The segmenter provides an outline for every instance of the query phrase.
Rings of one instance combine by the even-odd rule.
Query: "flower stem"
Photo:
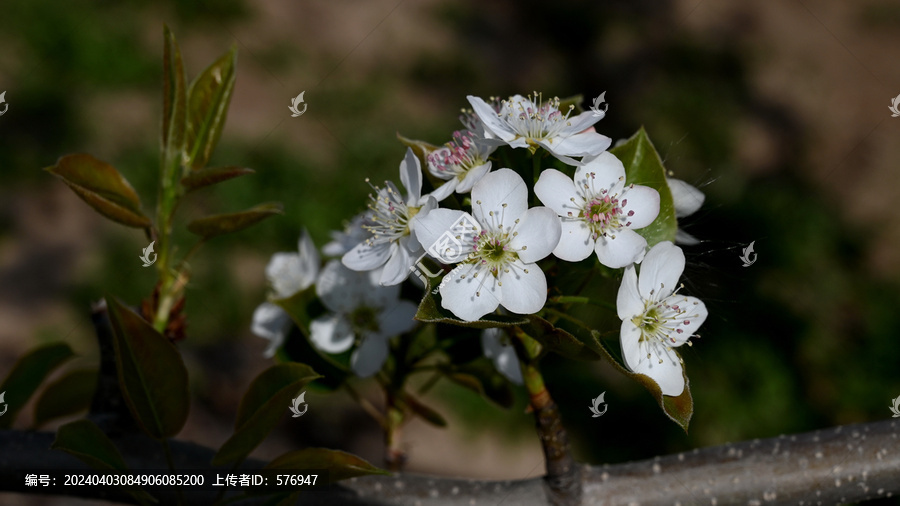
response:
[[[385,464],[388,470],[396,472],[401,471],[407,459],[407,457],[400,444],[401,436],[401,427],[404,420],[404,415],[403,411],[397,404],[397,399],[396,394],[392,391],[386,389],[387,402],[385,422],[386,422],[385,433]]]
[[[520,359],[524,384],[528,392],[537,430],[545,456],[546,474],[544,480],[548,490],[548,497],[552,505],[565,506],[580,504],[582,491],[581,486],[580,469],[572,457],[566,432],[561,419],[559,409],[549,394],[535,359],[541,351],[540,343],[516,326],[511,332],[515,349]]]

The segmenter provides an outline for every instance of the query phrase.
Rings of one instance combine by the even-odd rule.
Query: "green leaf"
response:
[[[284,214],[280,203],[273,202],[261,204],[241,212],[212,215],[192,221],[188,225],[188,231],[207,239],[220,235],[236,232],[251,226],[262,220],[272,216]]]
[[[198,169],[189,173],[186,177],[182,178],[181,183],[187,191],[192,191],[230,179],[248,174],[256,173],[253,169],[232,166],[226,167],[214,167]]]
[[[669,418],[681,426],[683,430],[687,433],[693,410],[693,403],[686,370],[682,370],[685,383],[684,391],[677,397],[663,395],[657,383],[648,376],[630,371],[614,357],[603,342],[599,332],[592,330],[592,336],[595,342],[595,347],[612,366],[621,373],[643,385],[651,394]],[[677,351],[673,351],[678,355]]]
[[[224,444],[212,460],[213,465],[223,465],[242,460],[258,446],[292,404],[292,399],[310,382],[321,376],[305,364],[295,363],[285,363],[270,367],[254,380],[243,397],[238,411],[234,433]]]
[[[82,419],[62,426],[58,429],[56,437],[50,448],[63,451],[72,455],[95,469],[124,471],[128,470],[126,463],[114,444],[101,429],[90,420]],[[151,504],[159,502],[145,491],[128,487],[121,487],[142,504]]]
[[[634,231],[646,238],[649,248],[662,241],[674,241],[677,230],[677,222],[671,192],[666,181],[666,172],[658,153],[647,135],[646,131],[641,127],[638,132],[624,143],[609,150],[613,154],[625,165],[626,183],[647,186],[657,190],[660,196],[660,208],[658,217],[648,226]]]
[[[162,165],[161,182],[164,193],[163,200],[167,202],[174,200],[177,179],[185,145],[187,97],[183,64],[179,46],[174,35],[167,26],[164,26],[163,115],[161,139],[162,153]]]
[[[57,449],[75,456],[95,469],[127,470],[128,468],[123,458],[114,444],[102,430],[93,422],[87,419],[82,419],[64,425],[59,428],[51,449]]]
[[[126,307],[118,299],[107,297],[110,319],[114,333],[114,344],[120,389],[132,415],[142,429],[150,436],[159,439],[173,436],[181,430],[187,418],[189,407],[188,375],[180,353],[172,343],[140,316]]]
[[[406,392],[401,392],[398,399],[401,405],[430,424],[440,427],[446,427],[447,423],[443,416],[441,415],[433,409],[423,404]]]
[[[202,168],[206,165],[220,137],[226,118],[235,82],[236,48],[232,48],[202,72],[190,86],[187,95],[187,125],[185,141],[185,163],[193,170]]]
[[[510,408],[515,402],[513,391],[509,381],[497,371],[490,359],[482,357],[471,362],[458,366],[450,366],[445,369],[447,379],[457,384],[473,391],[485,397],[503,408]]]
[[[87,154],[72,154],[61,157],[54,166],[44,169],[60,178],[83,200],[101,214],[114,221],[130,227],[145,228],[151,225],[150,219],[143,214],[139,197],[131,185],[114,167]]]
[[[456,318],[451,312],[441,307],[438,302],[439,294],[435,296],[431,292],[431,281],[429,278],[424,296],[419,305],[415,318],[416,320],[427,323],[446,323],[471,328],[485,329],[486,328],[496,328],[514,326],[529,323],[525,316],[518,315],[506,315],[490,314],[486,315],[477,321],[469,322]]]
[[[556,327],[546,320],[536,315],[528,315],[529,324],[522,327],[527,334],[539,342],[546,349],[571,359],[586,361],[600,360],[600,356],[593,348],[587,345],[565,330]]]
[[[7,404],[5,416],[0,416],[0,429],[6,429],[10,428],[17,414],[47,377],[61,364],[74,355],[67,343],[52,343],[32,350],[18,360],[0,386],[0,404]]]
[[[360,457],[343,451],[321,448],[309,448],[301,450],[292,451],[278,457],[265,466],[264,469],[280,470],[327,469],[329,472],[326,483],[328,484],[353,477],[369,475],[389,475],[390,473],[375,466]]]
[[[49,384],[39,397],[34,412],[34,427],[38,427],[50,420],[76,413],[89,408],[92,400],[98,377],[98,371],[94,369],[82,369],[71,371],[59,379]]]

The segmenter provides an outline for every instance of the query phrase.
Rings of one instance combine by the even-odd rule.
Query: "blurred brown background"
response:
[[[64,339],[82,355],[71,367],[96,365],[97,356],[89,316],[89,303],[110,293],[135,304],[152,290],[153,272],[139,266],[143,234],[108,223],[42,169],[67,152],[88,152],[115,165],[141,193],[147,212],[155,205],[163,23],[170,25],[180,42],[189,79],[234,43],[239,51],[236,89],[224,135],[210,165],[245,165],[258,173],[203,192],[181,211],[183,217],[242,209],[261,201],[282,200],[287,214],[239,234],[212,241],[192,262],[195,274],[188,292],[189,338],[183,345],[196,397],[182,438],[217,447],[229,436],[239,398],[254,375],[272,363],[261,355],[266,343],[249,332],[251,313],[265,297],[264,266],[273,252],[293,250],[302,226],[308,228],[318,245],[365,205],[365,178],[394,180],[404,151],[394,133],[439,144],[449,140],[466,95],[495,96],[540,91],[546,96],[584,94],[587,103],[605,89],[610,108],[597,130],[619,140],[644,125],[671,172],[706,192],[706,205],[684,224],[703,243],[687,248],[686,293],[702,297],[712,311],[701,338],[685,355],[696,409],[689,436],[663,417],[649,395],[620,378],[607,366],[548,362],[548,383],[570,425],[578,459],[595,463],[626,461],[690,448],[889,417],[889,400],[900,394],[900,314],[897,294],[900,287],[900,121],[887,108],[900,92],[900,2],[881,0],[847,2],[815,0],[747,2],[712,0],[579,2],[406,0],[140,2],[13,0],[0,11],[0,92],[5,91],[10,110],[0,118],[0,378],[29,347]],[[413,422],[405,433],[410,471],[487,478],[519,478],[542,474],[542,459],[521,394],[516,407],[506,412],[454,386],[441,384],[425,398],[451,421],[448,430]],[[254,455],[265,459],[307,444],[344,448],[380,464],[382,447],[377,427],[346,395],[310,394],[303,419],[287,419]],[[591,419],[587,406],[603,390],[610,409],[602,419]],[[289,117],[290,100],[304,90],[308,111],[298,119]],[[743,269],[737,256],[754,240],[759,262]],[[31,426],[27,408],[15,427]],[[362,385],[376,403],[377,391]]]

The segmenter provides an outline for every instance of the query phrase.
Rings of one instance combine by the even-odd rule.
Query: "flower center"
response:
[[[438,176],[447,179],[458,177],[463,180],[470,169],[486,163],[485,157],[480,151],[474,141],[475,137],[471,132],[459,131],[453,133],[453,140],[447,143],[445,148],[435,151],[428,155],[428,160],[431,166],[435,168]]]
[[[523,100],[515,101],[507,100],[502,102],[499,118],[505,121],[516,134],[527,139],[541,140],[550,139],[558,136],[561,130],[570,125],[568,119],[575,106],[570,105],[569,110],[565,115],[559,109],[560,100],[555,97],[541,106],[542,96],[536,92]]]
[[[377,311],[375,309],[363,306],[361,306],[354,309],[349,315],[349,319],[355,335],[360,336],[372,333],[377,333],[379,330],[377,315]]]
[[[486,267],[496,278],[501,271],[508,272],[507,266],[518,258],[518,253],[509,247],[510,238],[508,233],[493,234],[483,229],[476,238],[473,253],[469,256],[470,261]]]
[[[638,327],[641,333],[639,342],[647,342],[652,353],[656,353],[659,364],[663,363],[662,354],[658,348],[660,345],[666,349],[671,349],[672,345],[679,346],[674,336],[685,333],[681,326],[690,325],[691,318],[698,318],[698,314],[690,315],[686,318],[678,319],[687,312],[688,308],[682,306],[678,303],[686,302],[687,298],[677,297],[677,291],[682,287],[678,287],[671,295],[660,301],[649,300],[645,301],[645,308],[644,312],[632,318],[632,322]],[[651,359],[651,353],[647,353],[647,358]],[[651,298],[655,291],[651,289]],[[686,341],[690,347],[691,341]]]
[[[393,241],[410,234],[409,222],[421,208],[407,206],[394,186],[389,181],[384,189],[376,186],[371,186],[377,193],[369,195],[370,202],[368,206],[370,214],[362,227],[373,235],[365,241],[368,245],[373,245]]]

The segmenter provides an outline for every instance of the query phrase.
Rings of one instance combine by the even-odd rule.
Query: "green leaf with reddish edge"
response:
[[[198,219],[189,223],[187,227],[189,231],[206,239],[225,234],[236,232],[249,227],[271,216],[284,214],[281,203],[274,202],[261,204],[240,212],[213,215]]]
[[[71,371],[57,380],[49,384],[38,398],[34,411],[34,427],[38,427],[50,420],[69,415],[88,409],[91,403],[98,377],[98,371],[94,369],[81,369]]]
[[[425,405],[406,392],[401,392],[398,399],[399,403],[402,407],[406,407],[410,411],[432,425],[439,427],[446,427],[447,423],[443,416],[433,409]]]
[[[468,363],[457,366],[446,366],[442,368],[448,380],[475,392],[504,408],[510,408],[514,403],[514,395],[509,381],[497,371],[490,359],[483,357]]]
[[[226,118],[235,82],[236,48],[232,48],[202,72],[189,87],[187,94],[187,124],[185,140],[185,164],[193,170],[201,169],[206,165],[220,137]]]
[[[309,448],[301,450],[292,451],[282,455],[271,461],[264,469],[282,470],[327,469],[329,473],[324,483],[328,484],[353,477],[369,475],[389,475],[390,473],[371,464],[358,456],[342,451],[323,448]]]
[[[679,425],[687,433],[693,410],[693,403],[689,385],[689,380],[683,367],[682,372],[685,383],[685,387],[682,393],[676,397],[663,395],[657,383],[648,376],[630,371],[627,367],[615,359],[602,340],[599,332],[593,330],[591,333],[595,343],[594,349],[598,350],[616,370],[641,384],[648,389],[668,417]]]
[[[446,323],[465,327],[482,329],[489,328],[509,327],[529,323],[525,316],[518,315],[508,315],[490,314],[486,315],[477,321],[471,322],[464,321],[457,318],[450,312],[440,306],[438,302],[439,294],[435,297],[431,292],[431,281],[429,278],[424,296],[419,305],[415,318],[416,320],[427,323]]]
[[[179,351],[168,339],[154,329],[147,321],[114,298],[107,297],[108,308],[114,335],[114,343],[120,388],[130,412],[144,432],[157,440],[178,434],[186,421],[189,409],[188,374]]]
[[[126,471],[128,468],[123,458],[114,444],[102,430],[93,422],[87,419],[82,419],[64,425],[59,428],[51,448],[65,452],[77,458],[96,470],[109,470]],[[142,504],[149,504],[158,503],[156,499],[143,490],[127,487],[121,487]]]
[[[131,185],[114,167],[87,154],[72,154],[61,157],[54,166],[45,168],[45,170],[57,176],[73,190],[78,196],[102,215],[116,222],[130,227],[145,228],[151,225],[150,219],[143,214],[139,197]]]
[[[187,110],[187,96],[182,58],[175,35],[164,25],[163,112],[161,139],[160,204],[162,210],[160,216],[168,217],[174,208],[179,189],[178,182],[181,176],[180,169],[184,156]]]
[[[7,405],[5,415],[0,417],[0,429],[9,429],[18,413],[44,381],[57,367],[74,355],[68,344],[59,342],[41,346],[30,351],[18,360],[0,386],[0,394],[4,395],[1,403]]]
[[[577,360],[588,361],[600,360],[600,356],[592,347],[587,345],[565,330],[556,327],[546,320],[536,315],[528,315],[529,324],[521,327],[525,332],[540,343],[546,349],[568,358]]]
[[[191,172],[185,177],[181,179],[181,183],[188,192],[244,175],[255,173],[254,169],[232,166],[226,167],[213,167],[198,169]]]
[[[298,363],[286,363],[273,366],[261,373],[252,383],[243,397],[238,410],[234,433],[223,445],[212,460],[212,464],[218,466],[241,461],[261,443],[292,404],[292,399],[310,382],[321,377],[307,365]]]
[[[624,143],[608,150],[624,164],[626,175],[626,183],[647,186],[656,190],[660,197],[660,209],[657,217],[649,226],[634,230],[646,239],[650,248],[661,241],[674,241],[677,230],[677,221],[671,193],[666,180],[666,172],[659,155],[642,126],[634,135]]]

